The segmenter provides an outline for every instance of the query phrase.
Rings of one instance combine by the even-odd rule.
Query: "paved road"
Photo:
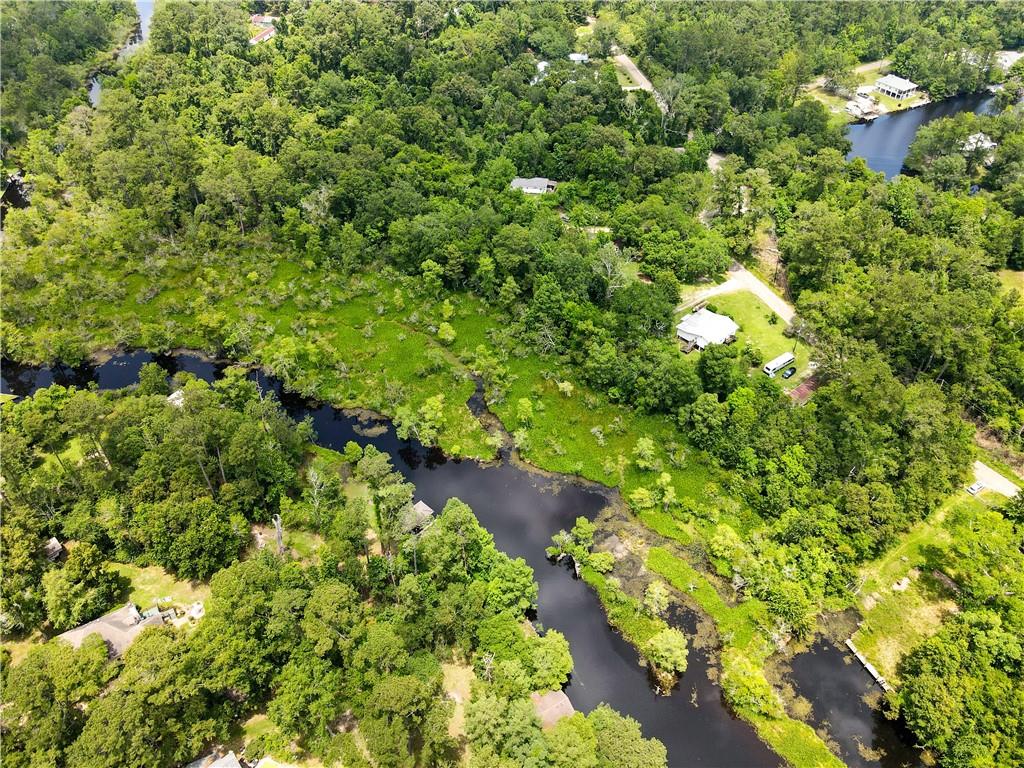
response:
[[[1009,497],[1013,497],[1019,492],[1020,488],[1014,483],[1004,477],[980,461],[975,461],[973,467],[975,480],[982,483],[988,489]]]
[[[660,110],[664,113],[668,107],[663,98],[654,88],[651,82],[626,53],[619,53],[613,56],[613,60],[625,69],[631,78],[640,88],[652,94]]]
[[[792,323],[796,313],[795,308],[770,289],[763,281],[737,262],[733,262],[729,269],[729,279],[720,284],[709,287],[693,295],[679,309],[684,309],[717,295],[747,290],[751,291],[788,324]]]

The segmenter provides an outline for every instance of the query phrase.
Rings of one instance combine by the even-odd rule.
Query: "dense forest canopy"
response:
[[[261,363],[301,394],[386,412],[401,433],[464,455],[492,456],[495,448],[457,396],[472,371],[522,453],[550,467],[620,486],[632,511],[661,534],[685,528],[695,560],[757,606],[757,631],[774,640],[809,636],[822,610],[852,604],[859,569],[936,510],[966,480],[976,425],[1013,450],[1024,447],[1024,302],[997,274],[1024,268],[1022,64],[1002,73],[994,53],[1024,45],[1024,5],[1017,3],[512,3],[157,2],[147,45],[105,78],[99,106],[89,107],[68,74],[110,44],[125,3],[17,3],[4,17],[4,155],[26,169],[32,205],[5,215],[2,353],[15,360],[80,362],[99,348],[190,348]],[[286,626],[249,628],[270,640],[253,659],[205,659],[200,640],[157,634],[126,658],[117,680],[130,681],[151,658],[168,658],[168,676],[205,670],[190,699],[166,705],[190,714],[155,765],[183,759],[259,703],[286,732],[326,755],[339,744],[310,737],[344,701],[362,718],[376,759],[412,737],[427,756],[444,753],[436,662],[417,655],[440,647],[478,654],[485,637],[505,639],[533,597],[494,606],[492,580],[533,583],[484,541],[474,568],[396,573],[368,556],[365,573],[350,561],[364,544],[358,524],[302,514],[337,552],[338,573],[261,558],[239,562],[249,530],[304,496],[299,467],[309,435],[233,378],[212,388],[186,383],[186,409],[169,409],[154,376],[131,396],[51,388],[5,411],[5,548],[20,547],[17,567],[5,570],[7,630],[72,626],[109,608],[119,587],[102,566],[109,559],[158,564],[183,578],[213,579],[214,607],[194,637],[246,632],[229,596],[258,581],[260,599],[288,614]],[[907,657],[902,710],[917,736],[951,765],[999,765],[1021,760],[1019,635],[1023,625],[1009,569],[971,592],[963,613]],[[789,337],[814,349],[816,393],[798,407],[775,379],[749,375],[766,361],[756,344],[717,346],[684,358],[672,332],[681,289],[722,275],[733,260],[756,267],[766,241],[778,245],[777,271],[798,312]],[[919,132],[903,175],[889,182],[847,153],[842,124],[803,87],[817,77],[844,82],[858,63],[882,58],[940,98],[1005,80],[997,114],[936,121]],[[543,666],[519,640],[466,725],[477,755],[558,765],[560,752],[526,715],[524,698]],[[388,615],[327,650],[294,617],[349,592],[388,603]],[[120,697],[151,695],[121,682],[88,714],[38,748],[84,766],[84,744],[118,738]],[[23,675],[70,663],[87,675],[67,708],[95,699],[112,670],[83,651],[66,658],[46,644]],[[610,731],[634,732],[602,710],[558,732],[605,766]],[[966,544],[946,565],[965,576],[990,550],[975,522],[955,520]],[[29,542],[56,531],[81,543],[63,568],[48,571]],[[593,427],[575,415],[553,430],[543,393],[552,381],[563,401],[609,417]],[[645,68],[659,94],[624,89],[610,55],[624,50]],[[992,511],[1002,569],[1018,560],[1021,520]],[[961,710],[936,699],[936,681],[954,674],[985,692]],[[399,658],[379,681],[356,660],[360,642]],[[531,197],[508,187],[514,176],[554,179],[553,193]],[[461,636],[442,614],[463,598],[479,609]],[[250,46],[254,12],[278,16],[273,39]],[[374,497],[376,513],[410,496],[397,480]],[[60,464],[70,438],[89,446],[82,470]],[[299,700],[310,680],[322,680],[331,702]],[[963,148],[979,131],[997,143],[991,156]],[[427,590],[432,614],[412,617],[412,593]],[[495,743],[493,719],[504,708],[508,733]],[[735,668],[763,676],[750,658],[729,656]],[[637,754],[665,760],[636,733]],[[955,667],[936,661],[951,646],[961,649]],[[239,702],[237,680],[251,663],[254,672]],[[725,690],[742,712],[746,687]],[[31,733],[14,739],[27,756]]]

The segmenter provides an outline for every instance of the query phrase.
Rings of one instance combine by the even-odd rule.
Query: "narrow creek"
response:
[[[596,594],[584,582],[576,580],[568,567],[550,563],[543,552],[555,532],[570,528],[578,515],[595,518],[609,502],[609,492],[529,470],[503,457],[493,464],[451,459],[412,440],[400,440],[388,421],[360,418],[327,405],[313,403],[283,391],[281,383],[255,370],[251,375],[276,393],[293,419],[311,418],[321,445],[341,450],[349,439],[363,445],[371,444],[390,455],[398,469],[416,486],[416,497],[439,510],[450,497],[458,497],[471,506],[482,524],[492,533],[499,548],[514,557],[522,557],[533,567],[539,586],[538,620],[542,625],[565,633],[576,665],[566,691],[576,709],[587,713],[603,702],[640,722],[645,736],[658,738],[666,745],[671,767],[766,768],[783,764],[747,724],[731,715],[722,699],[720,690],[707,675],[713,666],[707,650],[692,647],[687,671],[671,696],[656,695],[635,650],[610,627]],[[169,357],[136,352],[117,355],[98,366],[41,368],[23,367],[4,361],[0,385],[1,391],[23,396],[54,383],[83,386],[93,381],[102,389],[116,389],[136,383],[141,365],[155,360],[170,373],[185,371],[212,382],[225,366],[188,355]],[[697,624],[696,615],[682,610],[671,618],[692,636]]]
[[[150,25],[154,10],[155,0],[136,0],[135,5],[139,20],[138,24],[131,34],[123,47],[118,50],[116,57],[116,61],[123,61],[140,47],[149,36]],[[102,90],[102,81],[103,72],[98,72],[91,77],[88,82],[88,98],[90,105],[94,108],[98,106]]]

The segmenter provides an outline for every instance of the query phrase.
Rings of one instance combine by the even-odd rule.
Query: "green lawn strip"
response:
[[[127,599],[144,609],[158,604],[162,609],[171,606],[187,607],[193,603],[206,601],[210,594],[210,587],[205,583],[178,580],[159,566],[141,567],[133,564],[111,563],[111,567],[130,582],[130,593]],[[163,601],[165,597],[170,597],[170,602]]]
[[[707,578],[687,562],[663,548],[653,547],[648,552],[647,567],[664,578],[671,586],[688,595],[714,620],[724,647],[739,649],[754,662],[763,664],[772,651],[760,629],[767,621],[767,613],[764,605],[758,600],[749,600],[734,606],[728,605]],[[741,710],[737,713],[751,723],[762,739],[791,765],[799,768],[814,766],[842,766],[842,762],[838,760],[810,726],[787,716],[771,718],[755,712]]]
[[[708,302],[709,307],[732,318],[740,327],[737,337],[738,344],[748,343],[760,351],[763,360],[767,361],[783,353],[794,352],[796,359],[797,375],[788,380],[778,379],[785,389],[794,388],[809,371],[808,367],[813,351],[801,341],[784,335],[786,324],[766,305],[750,291],[741,291],[712,297]],[[768,320],[773,316],[777,320],[774,324]]]
[[[944,617],[956,608],[953,594],[933,575],[932,549],[949,544],[950,538],[943,522],[953,509],[982,510],[984,502],[960,492],[948,500],[928,518],[915,526],[891,549],[878,559],[864,565],[859,572],[862,580],[858,607],[864,619],[853,637],[855,645],[889,682],[898,686],[900,681],[897,672],[898,662],[920,642],[938,631]],[[892,588],[908,575],[912,578],[904,590]],[[912,568],[921,572],[915,578],[911,572]]]
[[[1006,269],[998,272],[998,278],[1006,290],[1016,289],[1020,293],[1024,294],[1024,270],[1014,270]]]
[[[790,765],[796,768],[845,768],[844,763],[833,754],[810,725],[789,717],[775,719],[756,713],[745,712],[741,710],[739,714],[750,723],[761,738]]]

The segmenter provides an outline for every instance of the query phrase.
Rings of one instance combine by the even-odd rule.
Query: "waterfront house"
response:
[[[414,503],[403,519],[403,528],[406,534],[420,533],[428,527],[433,521],[436,512],[428,505],[421,500]]]
[[[544,729],[552,727],[560,720],[574,714],[574,707],[566,694],[560,690],[543,693],[535,692],[531,693],[531,699],[538,719]]]
[[[688,344],[687,352],[695,346],[702,350],[712,344],[724,344],[734,339],[740,326],[727,316],[714,313],[706,308],[702,308],[685,316],[676,327],[677,336]]]
[[[969,154],[976,154],[980,155],[984,164],[989,165],[995,160],[995,149],[999,145],[986,134],[982,132],[978,132],[971,135],[966,138],[962,145],[963,152]]]
[[[515,177],[510,184],[510,189],[517,189],[527,194],[544,194],[555,190],[557,183],[546,178],[540,177],[527,178]]]
[[[876,81],[875,86],[876,90],[896,100],[903,100],[917,94],[918,86],[910,80],[891,74],[887,74]]]

